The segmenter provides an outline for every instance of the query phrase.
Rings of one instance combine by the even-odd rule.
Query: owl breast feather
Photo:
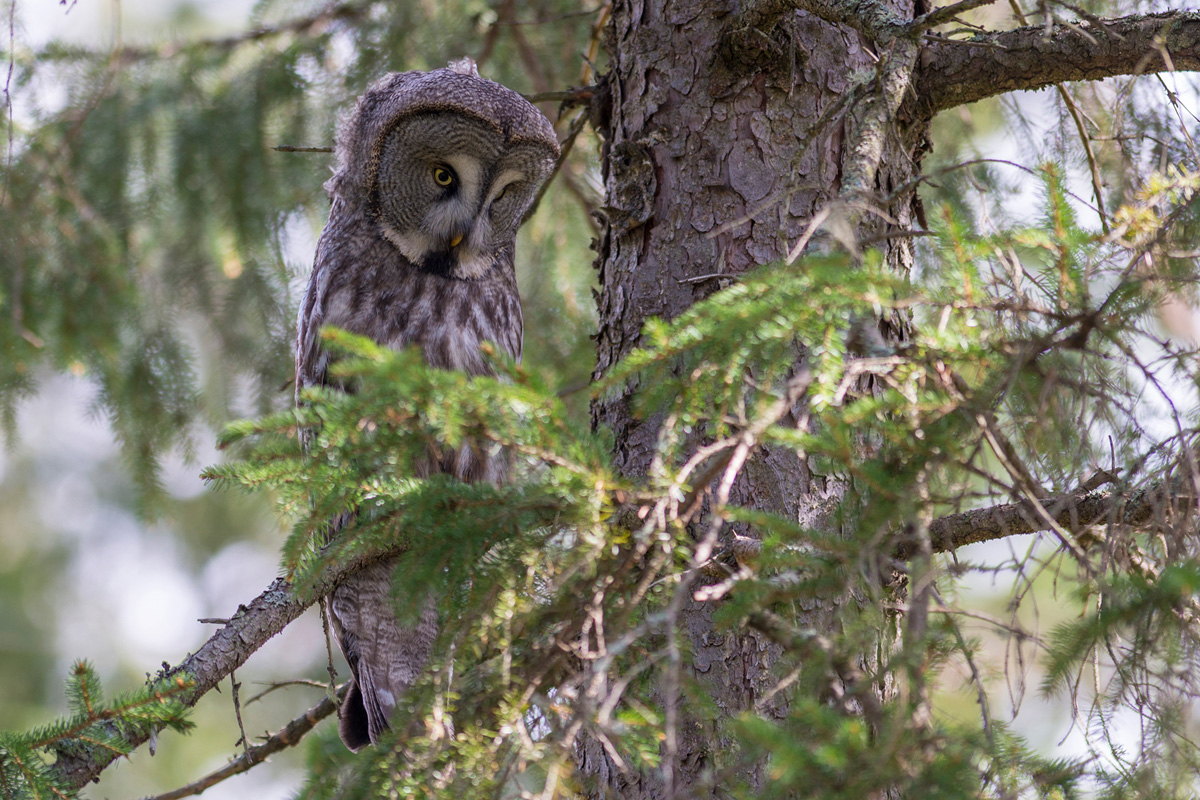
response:
[[[307,352],[319,359],[319,330],[311,329],[331,324],[397,349],[415,345],[420,347],[427,362],[434,367],[460,370],[477,376],[492,373],[480,348],[484,342],[492,342],[499,351],[519,361],[521,354],[522,321],[511,251],[498,255],[496,264],[484,278],[465,280],[434,274],[414,266],[385,239],[356,227],[362,235],[355,236],[331,220],[319,244],[316,271],[301,309],[298,355]],[[315,375],[305,383],[323,382]],[[304,347],[307,336],[312,345]]]

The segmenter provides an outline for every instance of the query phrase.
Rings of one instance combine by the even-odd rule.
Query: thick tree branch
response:
[[[180,701],[191,706],[314,603],[346,578],[370,564],[399,552],[393,551],[361,557],[348,563],[330,566],[314,584],[312,593],[302,598],[296,595],[287,579],[278,578],[261,594],[247,605],[240,606],[234,616],[202,646],[178,665],[164,669],[159,678],[187,673],[194,681],[194,687],[177,695]],[[108,748],[99,746],[74,746],[68,751],[60,752],[51,772],[57,783],[77,790],[93,780],[119,755]],[[132,749],[148,741],[148,733],[122,731],[114,726],[114,732],[123,736]]]
[[[910,85],[919,50],[914,41],[904,37],[894,37],[889,44],[889,51],[884,58],[879,71],[879,91],[871,94],[861,103],[855,118],[856,123],[849,138],[842,182],[842,197],[851,203],[864,202],[874,193],[876,179],[891,123]]]
[[[1166,482],[1158,481],[1145,488],[1128,493],[1115,490],[1078,492],[1048,497],[1040,501],[1057,524],[1071,533],[1078,534],[1090,526],[1098,524],[1114,524],[1132,527],[1144,527],[1158,520],[1166,521],[1169,515],[1195,509],[1196,497],[1178,481]],[[928,532],[935,552],[950,552],[966,545],[1046,530],[1047,523],[1028,503],[1018,502],[949,515],[933,521]],[[917,541],[902,541],[893,552],[899,560],[907,560],[917,552]]]
[[[1043,88],[1056,83],[1172,71],[1200,71],[1200,13],[1178,11],[1160,14],[1131,16],[1105,22],[1103,27],[1084,21],[1075,26],[1057,26],[1048,38],[1043,25],[980,35],[967,40],[933,40],[921,52],[916,87],[919,109],[926,116],[1002,93]]]

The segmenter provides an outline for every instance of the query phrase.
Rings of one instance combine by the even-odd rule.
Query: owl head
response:
[[[379,226],[379,232],[415,266],[452,278],[470,280],[484,276],[500,253],[510,252],[518,227],[542,182],[548,177],[560,152],[552,125],[538,109],[514,91],[478,76],[471,61],[465,60],[440,70],[389,74],[373,85],[339,127],[337,142],[338,167],[326,187],[335,203],[340,200]]]

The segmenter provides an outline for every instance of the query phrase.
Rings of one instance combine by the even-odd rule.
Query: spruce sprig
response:
[[[70,715],[27,732],[0,732],[0,799],[5,800],[32,800],[75,797],[77,791],[67,787],[52,769],[55,757],[85,749],[92,752],[106,751],[114,755],[126,755],[133,749],[124,734],[169,729],[186,734],[194,725],[187,717],[189,709],[178,696],[192,688],[193,682],[185,674],[151,681],[143,687],[106,699],[99,676],[90,663],[82,659],[74,664],[65,686]]]

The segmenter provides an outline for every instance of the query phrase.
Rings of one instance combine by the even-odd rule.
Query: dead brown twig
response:
[[[169,792],[149,797],[144,800],[173,800],[198,795],[215,785],[235,775],[243,773],[265,760],[271,755],[295,745],[322,720],[335,712],[337,708],[337,701],[326,696],[317,704],[257,745],[246,749],[243,755],[196,781]],[[344,697],[349,687],[347,683],[339,687],[337,694],[339,700]]]

